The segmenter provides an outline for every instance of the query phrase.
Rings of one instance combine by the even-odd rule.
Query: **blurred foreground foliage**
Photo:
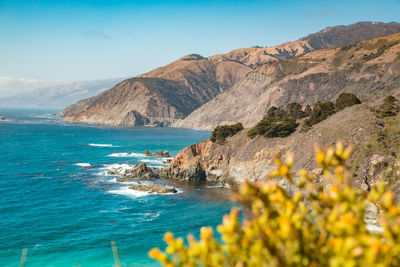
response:
[[[377,183],[369,192],[350,186],[350,173],[345,163],[352,151],[352,146],[345,147],[341,141],[335,145],[324,149],[316,148],[316,161],[323,170],[325,186],[320,185],[315,176],[304,170],[296,174],[291,171],[294,158],[292,154],[288,154],[285,162],[276,156],[277,169],[264,181],[253,182],[247,181],[242,184],[235,196],[237,201],[241,203],[246,215],[243,221],[239,219],[239,209],[235,208],[223,218],[223,223],[217,228],[221,235],[222,243],[213,237],[213,230],[209,227],[201,227],[200,240],[196,240],[191,234],[187,239],[189,245],[185,245],[183,238],[174,238],[173,233],[167,232],[163,240],[168,244],[164,253],[156,247],[149,252],[149,256],[155,259],[165,266],[366,266],[400,266],[400,207],[395,204],[393,193],[385,189],[384,183]],[[378,208],[377,219],[382,231],[367,230],[366,211],[372,204]],[[278,185],[276,179],[271,178],[285,178],[291,186],[296,188],[295,193],[290,194]]]

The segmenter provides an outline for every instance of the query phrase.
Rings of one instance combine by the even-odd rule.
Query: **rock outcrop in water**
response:
[[[160,194],[164,194],[177,193],[178,191],[174,187],[158,183],[150,185],[138,185],[130,186],[129,188],[133,190],[150,193],[150,194],[155,193]]]
[[[142,153],[146,156],[150,157],[165,158],[169,158],[174,156],[170,154],[167,150],[165,151],[161,151],[161,150],[154,153],[151,152],[147,150],[146,150]]]
[[[152,168],[148,167],[145,163],[140,163],[142,164],[135,165],[130,169],[120,168],[116,168],[112,169],[107,172],[108,175],[116,175],[124,177],[124,178],[117,179],[117,181],[124,182],[129,182],[131,178],[142,179],[156,179],[159,177],[153,172]]]

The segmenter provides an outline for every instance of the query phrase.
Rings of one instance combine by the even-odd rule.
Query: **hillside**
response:
[[[303,105],[316,103],[318,101],[333,99],[343,92],[355,93],[365,101],[371,100],[400,88],[400,33],[376,38],[340,48],[336,48],[314,51],[292,59],[267,63],[250,72],[246,77],[230,89],[224,92],[192,113],[182,121],[177,122],[173,125],[180,127],[205,128],[210,129],[220,124],[225,124],[241,122],[246,126],[251,126],[261,119],[270,106],[276,106],[285,105],[291,102],[297,102]]]
[[[210,127],[202,121],[198,124],[193,124],[188,122],[198,119],[196,115],[181,123],[177,122],[178,119],[183,119],[193,111],[235,85],[247,80],[249,71],[257,72],[259,66],[296,57],[316,49],[340,46],[386,34],[400,31],[400,23],[383,23],[361,22],[352,25],[332,27],[294,42],[289,42],[275,47],[263,48],[254,47],[235,50],[223,55],[216,55],[209,58],[204,58],[199,55],[188,55],[172,63],[149,72],[138,77],[126,80],[98,96],[83,100],[74,105],[68,107],[60,113],[66,121],[114,125],[135,126],[151,124],[162,126],[172,125],[187,127]],[[218,106],[207,106],[219,110]],[[211,126],[216,125],[211,119]]]
[[[195,109],[207,102],[243,78],[251,69],[243,64],[231,61],[218,62],[209,60],[197,55],[188,55],[172,63],[137,77],[126,80],[97,96],[83,100],[74,105],[68,107],[60,113],[68,121],[114,125],[124,125],[135,126],[147,124],[168,124],[174,119],[182,119]]]
[[[347,144],[355,144],[356,148],[351,160],[351,165],[353,174],[352,184],[366,189],[380,179],[386,179],[390,182],[391,173],[400,172],[400,147],[399,143],[400,133],[399,117],[380,118],[375,111],[377,107],[367,104],[361,104],[343,110],[316,125],[307,132],[303,132],[299,129],[290,136],[283,138],[266,138],[261,136],[251,139],[247,137],[247,129],[227,139],[226,143],[221,145],[210,141],[206,141],[187,147],[180,152],[167,168],[161,169],[157,174],[171,179],[192,180],[199,180],[237,185],[246,178],[254,181],[262,179],[275,168],[274,154],[284,155],[288,152],[294,152],[296,158],[294,168],[295,172],[301,168],[312,170],[317,176],[322,171],[317,168],[314,158],[314,144],[328,145],[334,143],[338,140],[342,140]]]

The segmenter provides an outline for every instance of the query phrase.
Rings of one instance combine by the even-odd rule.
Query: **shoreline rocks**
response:
[[[172,193],[176,193],[178,192],[176,188],[167,185],[156,183],[157,184],[149,185],[135,185],[128,187],[133,190],[151,193],[165,194]]]
[[[168,150],[164,151],[162,151],[160,150],[154,153],[151,152],[147,150],[146,150],[142,153],[146,156],[150,157],[165,158],[171,158],[174,156],[170,154],[169,154]]]
[[[145,163],[140,163],[142,164],[134,165],[131,170],[120,167],[112,169],[107,172],[108,175],[118,175],[127,178],[149,179],[151,180],[156,179],[157,179],[158,175],[153,172],[152,168],[148,167]],[[119,179],[122,181],[128,181],[128,179]]]

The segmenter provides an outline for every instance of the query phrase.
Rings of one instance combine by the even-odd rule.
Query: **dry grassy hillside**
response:
[[[225,145],[206,141],[187,147],[180,152],[168,167],[159,171],[160,176],[173,179],[192,180],[202,180],[213,182],[236,184],[241,183],[243,179],[258,180],[262,179],[275,168],[274,153],[284,155],[288,152],[293,152],[296,158],[294,170],[305,168],[311,170],[317,175],[322,174],[314,159],[314,144],[329,145],[339,140],[343,140],[346,144],[354,144],[356,148],[350,162],[352,170],[352,183],[356,186],[366,189],[377,181],[383,179],[398,192],[400,191],[399,185],[392,177],[400,174],[400,129],[399,116],[383,118],[378,115],[376,105],[364,104],[353,106],[343,110],[314,126],[307,132],[302,132],[300,128],[293,134],[284,138],[266,138],[261,135],[251,140],[247,135],[247,129],[227,139]]]
[[[314,51],[286,61],[278,61],[265,64],[248,74],[245,78],[230,89],[224,92],[192,113],[182,121],[177,122],[174,126],[198,128],[212,128],[220,124],[225,124],[241,122],[246,126],[251,126],[260,120],[264,115],[266,110],[273,105],[278,106],[287,104],[291,102],[297,102],[301,104],[313,104],[319,101],[334,99],[342,92],[348,92],[356,94],[364,101],[374,100],[380,96],[390,93],[400,88],[400,33],[376,38],[340,48]]]

